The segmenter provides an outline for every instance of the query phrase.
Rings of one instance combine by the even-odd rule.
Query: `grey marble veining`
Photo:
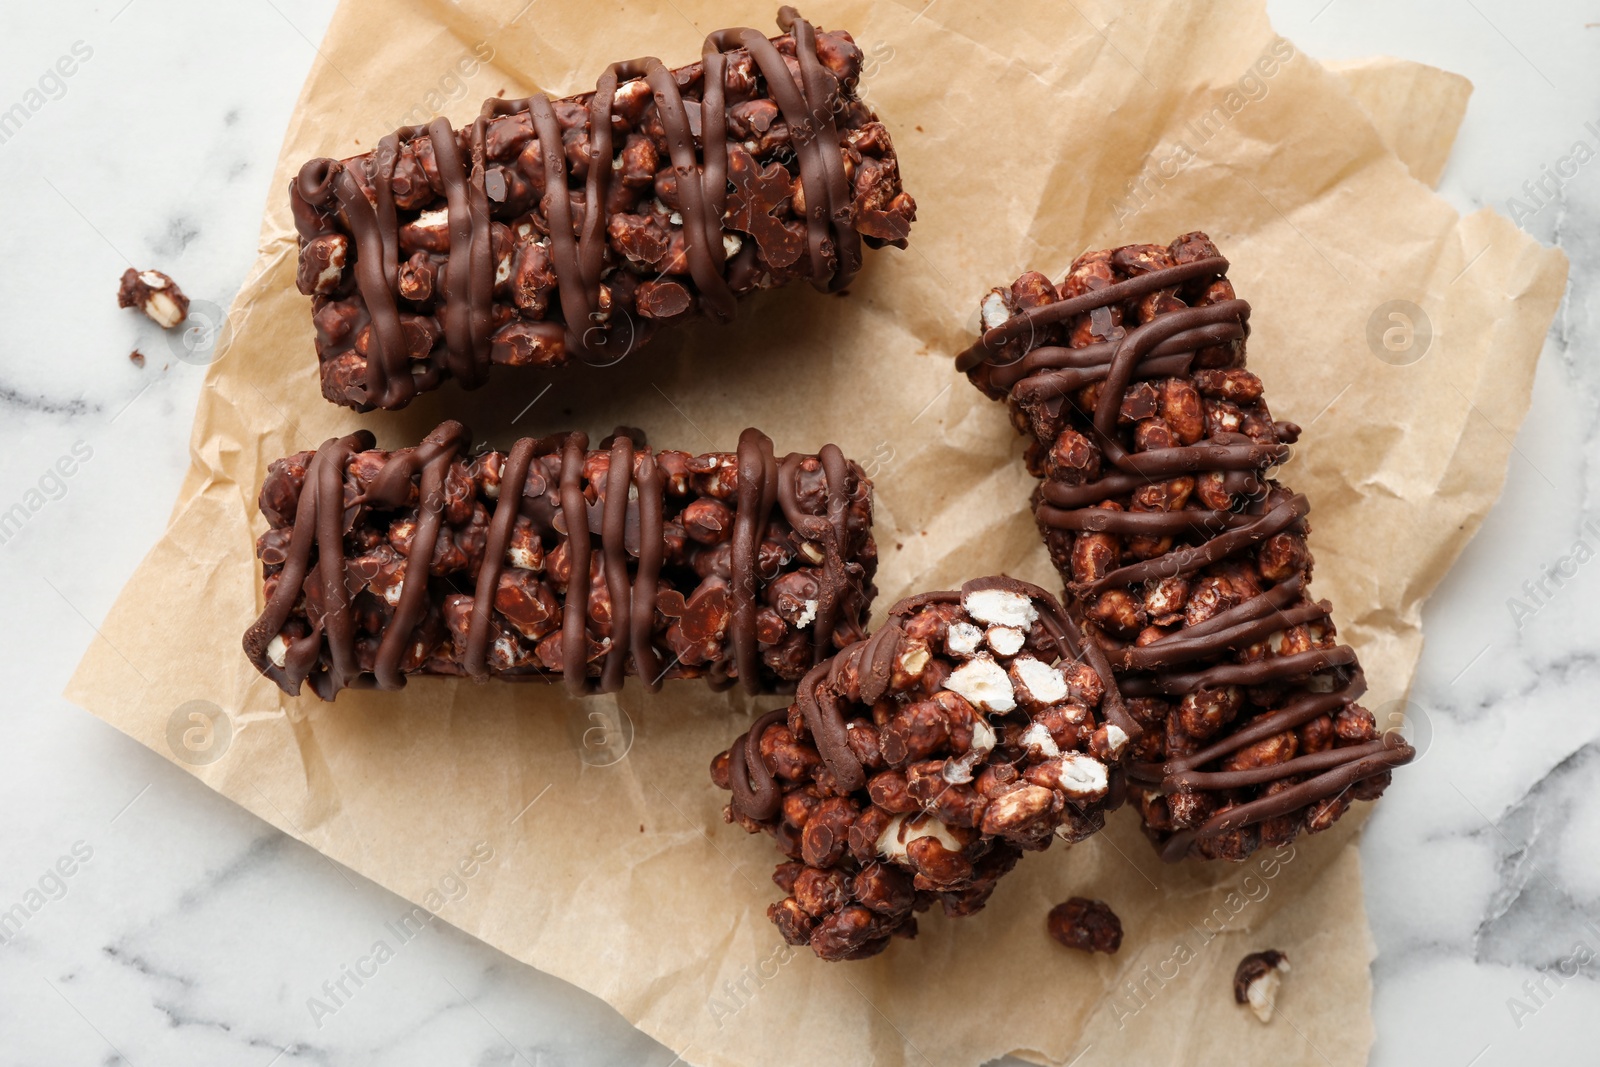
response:
[[[250,265],[273,157],[333,0],[250,0],[226,5],[154,0],[25,5],[9,0],[0,37],[0,112],[22,103],[24,119],[0,130],[0,179],[12,208],[0,230],[0,511],[22,502],[29,516],[0,543],[6,601],[0,655],[11,681],[0,765],[0,913],[20,903],[27,918],[0,943],[0,1064],[558,1064],[672,1064],[675,1055],[632,1029],[608,1006],[462,935],[441,918],[403,940],[393,932],[409,905],[264,825],[57,695],[117,590],[162,528],[182,474],[201,371],[186,348],[109,299],[109,287],[129,263],[169,268],[201,307],[226,307]],[[1423,754],[1379,807],[1363,841],[1366,892],[1375,936],[1375,1065],[1596,1063],[1591,1020],[1600,1008],[1600,624],[1599,368],[1594,284],[1600,273],[1600,158],[1555,181],[1548,177],[1580,139],[1600,151],[1600,29],[1585,4],[1496,0],[1273,0],[1279,29],[1316,56],[1339,58],[1389,52],[1463,72],[1478,86],[1441,191],[1464,211],[1491,204],[1572,257],[1572,282],[1538,370],[1532,413],[1516,439],[1505,494],[1425,612],[1428,642],[1413,696]],[[359,986],[346,976],[383,939],[393,950]],[[315,995],[332,1009],[314,1018],[306,1003]]]

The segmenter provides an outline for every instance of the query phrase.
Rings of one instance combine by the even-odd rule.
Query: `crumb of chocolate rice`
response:
[[[1073,897],[1051,909],[1047,922],[1048,930],[1052,938],[1067,947],[1089,952],[1116,953],[1120,947],[1123,933],[1120,919],[1105,902],[1081,897]]]
[[[1283,953],[1273,948],[1249,954],[1242,958],[1234,974],[1233,989],[1236,1003],[1248,1006],[1262,1023],[1270,1023],[1283,976],[1290,971],[1289,958]]]
[[[182,324],[187,317],[190,301],[173,279],[162,271],[151,269],[142,271],[129,267],[120,278],[118,294],[118,307],[138,309],[164,329],[172,329]]]

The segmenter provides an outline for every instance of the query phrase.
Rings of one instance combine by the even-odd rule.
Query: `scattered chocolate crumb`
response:
[[[1050,936],[1065,946],[1088,952],[1116,953],[1120,947],[1123,934],[1120,919],[1104,901],[1075,897],[1054,907],[1049,913],[1047,926]]]
[[[143,368],[146,362],[146,358],[143,353],[136,349],[131,351],[128,357],[129,361],[137,367]]]
[[[1276,998],[1283,974],[1290,971],[1288,956],[1277,950],[1271,949],[1247,955],[1240,961],[1233,979],[1234,996],[1237,1003],[1249,1006],[1261,1022],[1269,1023],[1274,1011]]]
[[[121,276],[118,294],[119,307],[137,308],[164,329],[174,329],[186,319],[190,302],[170,276],[158,270],[139,271],[131,267]]]

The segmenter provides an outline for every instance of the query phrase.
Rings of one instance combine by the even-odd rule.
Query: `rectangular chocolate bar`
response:
[[[444,422],[417,447],[384,452],[364,430],[270,464],[259,501],[269,526],[256,545],[263,567],[265,608],[243,639],[250,662],[292,696],[305,684],[326,701],[348,686],[399,689],[411,673],[563,682],[573,694],[616,691],[631,673],[653,690],[666,678],[704,677],[719,689],[738,683],[748,692],[789,690],[812,665],[862,635],[875,591],[876,547],[871,535],[872,486],[859,467],[830,444],[814,455],[775,456],[770,439],[746,429],[735,452],[700,455],[646,449],[637,431],[619,432],[589,451],[585,434],[520,439],[508,452],[469,453],[470,432],[458,422]],[[427,560],[426,574],[412,574],[417,559]]]
[[[291,183],[290,199],[300,244],[298,287],[312,299],[323,395],[358,410],[399,408],[451,377],[467,389],[484,385],[492,366],[558,366],[576,358],[604,366],[621,360],[661,327],[704,315],[727,322],[739,296],[804,277],[824,291],[841,291],[861,266],[862,246],[905,245],[916,204],[903,190],[889,133],[856,92],[863,56],[847,32],[817,30],[787,7],[778,16],[785,34],[769,39],[751,29],[721,30],[707,37],[700,62],[671,71],[654,58],[612,64],[591,93],[554,101],[540,94],[521,100],[489,99],[474,124],[454,131],[446,119],[401,128],[363,156],[309,161]]]
[[[1204,233],[1183,234],[1169,246],[1133,245],[1079,256],[1059,285],[1033,271],[983,299],[983,336],[957,363],[986,395],[1007,400],[1015,425],[1030,438],[1026,463],[1041,482],[1034,499],[1036,518],[1073,607],[1110,658],[1131,714],[1146,728],[1128,763],[1131,797],[1164,857],[1232,858],[1329,827],[1356,799],[1375,799],[1413,752],[1398,734],[1379,734],[1373,715],[1357,703],[1366,685],[1353,649],[1337,642],[1328,602],[1311,598],[1308,500],[1268,476],[1299,436],[1299,426],[1271,418],[1260,379],[1244,367],[1250,309],[1226,278],[1228,264]]]

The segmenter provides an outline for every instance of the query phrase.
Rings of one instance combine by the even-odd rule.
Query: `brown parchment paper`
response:
[[[1081,250],[1207,229],[1232,261],[1235,286],[1255,307],[1250,353],[1277,414],[1307,428],[1283,478],[1312,498],[1318,587],[1367,666],[1374,709],[1404,695],[1420,650],[1419,608],[1498,494],[1543,337],[1563,289],[1566,262],[1487,210],[1463,219],[1410,174],[1385,137],[1423,174],[1454,133],[1447,109],[1420,144],[1377,126],[1345,82],[1275,38],[1258,1],[986,5],[834,2],[806,6],[813,21],[851,29],[869,59],[864,91],[890,126],[920,210],[910,250],[876,253],[844,300],[797,287],[751,300],[731,328],[695,327],[664,338],[610,370],[499,377],[476,395],[445,387],[401,413],[359,417],[319,399],[306,301],[293,290],[295,244],[282,188],[305,158],[356,152],[419,109],[464,121],[494,92],[582,91],[610,61],[647,53],[681,63],[721,25],[772,26],[773,8],[755,3],[570,4],[431,0],[346,0],[335,14],[287,134],[264,223],[260,258],[237,300],[195,417],[193,460],[168,529],[123,591],[69,687],[67,696],[158,752],[176,755],[168,723],[187,700],[218,704],[233,730],[224,756],[191,772],[263,819],[414,902],[439,908],[432,887],[482,840],[496,857],[443,917],[522,961],[590,990],[691,1063],[975,1064],[1011,1050],[1051,1063],[1363,1063],[1371,1040],[1367,934],[1351,816],[1329,833],[1244,865],[1159,864],[1126,811],[1090,842],[1026,858],[976,918],[926,917],[920,937],[862,964],[826,965],[784,946],[764,916],[775,853],[768,841],[725,826],[705,766],[769,701],[710,694],[694,682],[581,703],[536,687],[415,680],[402,694],[346,693],[333,705],[284,698],[244,661],[238,637],[258,609],[254,496],[267,461],[365,424],[389,447],[412,443],[442,416],[460,417],[502,448],[518,434],[642,425],[658,446],[729,448],[744,425],[761,425],[785,451],[836,441],[876,476],[881,602],[999,570],[1054,585],[1025,504],[1032,487],[1006,416],[951,373],[949,356],[970,341],[978,296],[1029,267],[1058,276]],[[1117,957],[1062,951],[1043,935],[1045,909],[1073,893],[1111,900],[1128,932]],[[1263,1027],[1232,1003],[1227,979],[1241,954],[1272,944],[1295,962],[1279,1001],[1284,1024]],[[1366,337],[1374,310],[1395,299],[1415,303],[1432,328],[1425,355],[1406,366],[1379,361]]]
[[[1424,64],[1385,55],[1327,63],[1328,69],[1337,74],[1366,111],[1386,143],[1404,161],[1415,178],[1436,188],[1472,90],[1471,82],[1463,76]]]

